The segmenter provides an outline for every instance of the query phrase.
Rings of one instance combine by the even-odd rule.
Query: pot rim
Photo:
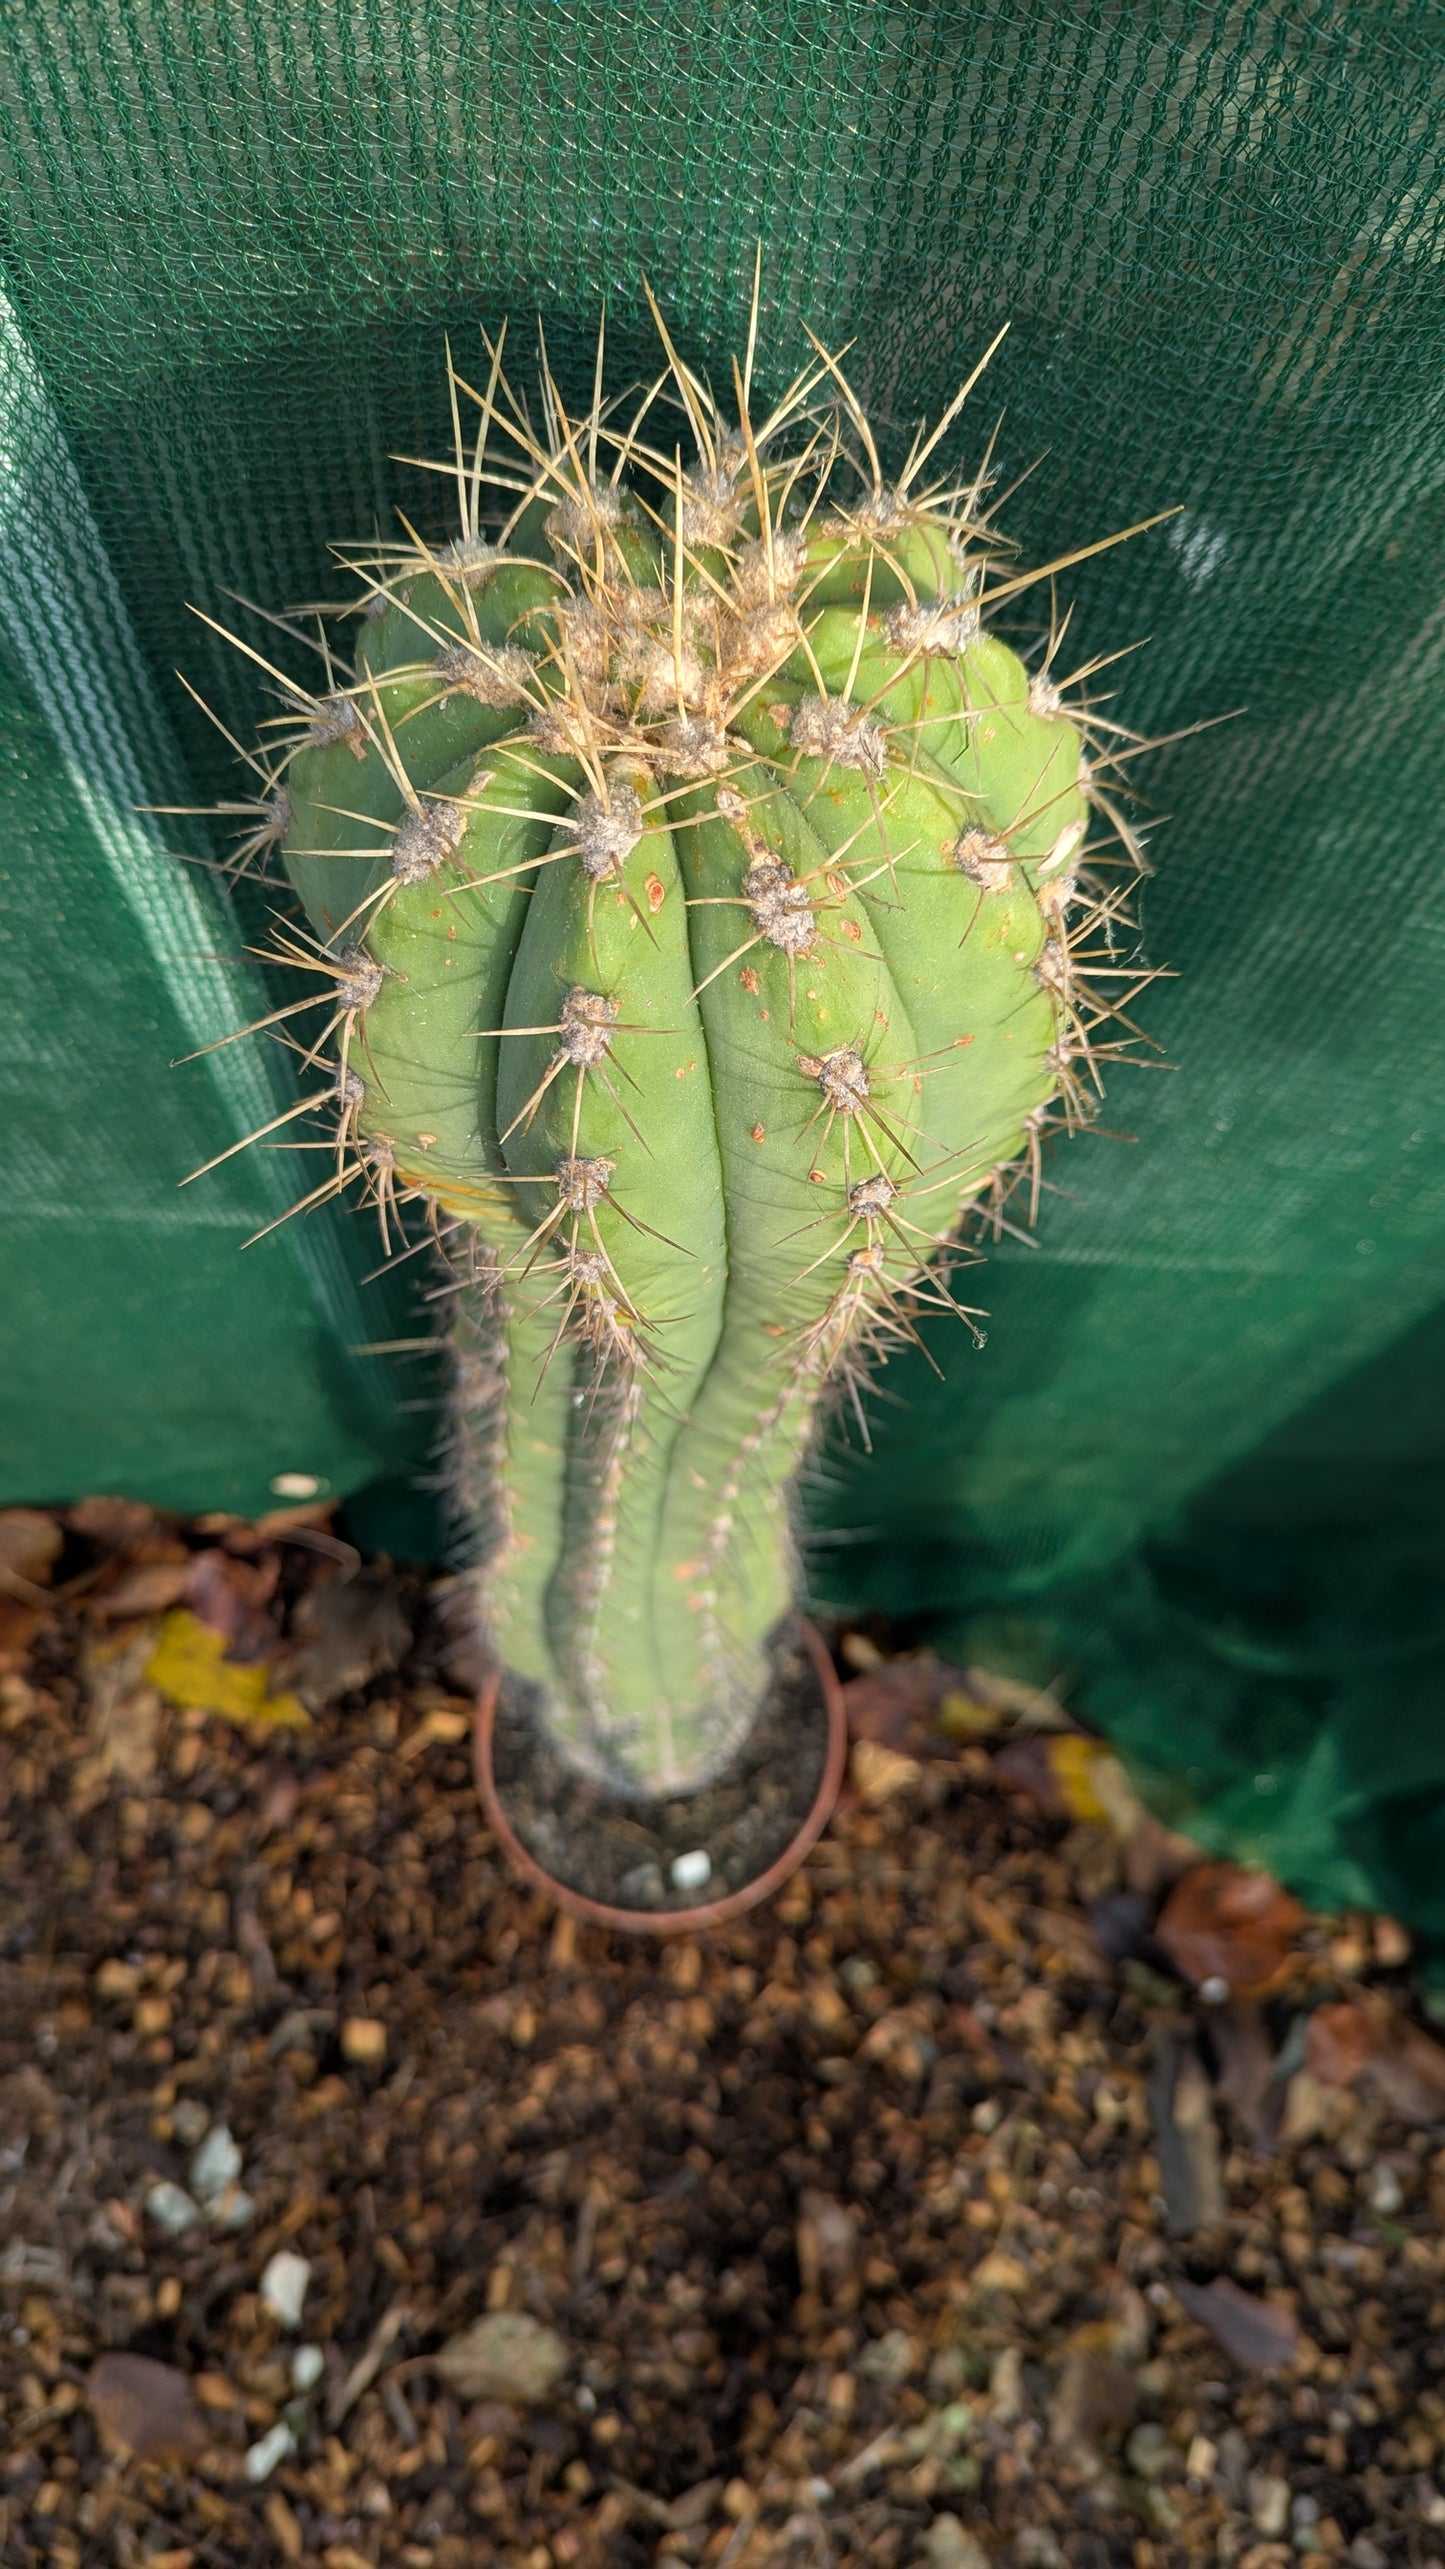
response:
[[[661,1937],[712,1929],[732,1923],[778,1891],[803,1862],[829,1821],[841,1790],[848,1749],[848,1725],[843,1689],[824,1641],[812,1621],[800,1617],[801,1633],[817,1679],[829,1728],[823,1770],[811,1807],[792,1841],[763,1873],[739,1889],[689,1909],[658,1911],[634,1910],[598,1901],[550,1875],[520,1839],[502,1808],[495,1781],[492,1753],[502,1671],[491,1673],[478,1696],[473,1726],[473,1759],[475,1778],[487,1821],[513,1871],[560,1908],[584,1922]]]

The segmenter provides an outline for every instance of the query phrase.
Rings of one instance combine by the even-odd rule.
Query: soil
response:
[[[524,1845],[553,1879],[608,1905],[653,1912],[684,1911],[754,1883],[791,1844],[812,1808],[821,1781],[828,1740],[827,1717],[814,1671],[795,1628],[778,1635],[773,1647],[771,1689],[736,1761],[723,1776],[695,1792],[650,1802],[614,1795],[565,1764],[529,1714],[529,1690],[516,1681],[504,1681],[494,1731],[493,1771],[503,1811]],[[682,1881],[673,1876],[681,1859]]]
[[[1165,1961],[1195,1935],[1205,1987],[1228,1958],[1229,1902],[1201,1894],[1185,1848],[1142,1826],[1118,1836],[1076,1789],[1087,1744],[1009,1735],[913,1737],[897,1717],[914,1682],[862,1679],[853,1778],[831,1829],[777,1903],[718,1936],[653,1943],[574,1926],[505,1874],[481,1819],[469,1769],[471,1708],[437,1653],[419,1584],[347,1577],[344,1545],[138,1516],[23,1559],[0,1648],[0,2560],[79,2569],[632,2569],[667,2560],[731,2569],[1193,2569],[1412,2569],[1445,2559],[1445,2054],[1409,2005],[1409,1941],[1388,1921],[1249,1911],[1263,1997],[1210,2002]],[[277,1693],[248,1721],[168,1701],[146,1673],[179,1593],[230,1623],[246,1677],[274,1650]],[[229,2154],[240,2172],[204,2207],[196,2151]],[[477,2366],[477,2324],[506,2321],[502,2383]],[[305,2299],[289,2325],[274,2285],[281,2255]],[[1365,2024],[1395,2031],[1375,2064],[1359,2048]],[[309,1721],[281,1689],[304,1664]]]

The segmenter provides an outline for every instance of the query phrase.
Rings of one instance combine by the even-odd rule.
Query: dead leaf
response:
[[[233,1722],[268,1729],[308,1727],[310,1715],[292,1692],[271,1693],[271,1673],[263,1663],[230,1660],[221,1633],[209,1627],[186,1607],[177,1607],[165,1616],[145,1670],[147,1679],[172,1701],[185,1708],[207,1712]]]
[[[1043,1736],[1010,1741],[993,1754],[991,1771],[995,1777],[1012,1788],[1029,1794],[1049,1815],[1061,1818],[1069,1814],[1061,1785],[1048,1754],[1049,1740]]]
[[[224,1511],[211,1511],[196,1519],[196,1530],[223,1544],[227,1552],[239,1558],[254,1554],[279,1538],[295,1532],[326,1531],[334,1511],[333,1503],[324,1500],[305,1502],[292,1507],[272,1510],[257,1519],[243,1518]]]
[[[15,1598],[0,1594],[0,1664],[10,1668],[21,1668],[47,1619],[43,1609],[21,1603]]]
[[[1402,2121],[1424,2127],[1445,2118],[1445,2047],[1414,2023],[1381,1992],[1371,1990],[1356,1999],[1319,2008],[1310,2018],[1307,2037],[1307,2067],[1314,2077],[1329,2086],[1363,2085],[1373,2089]]]
[[[0,1587],[23,1600],[35,1601],[33,1592],[49,1586],[53,1566],[63,1547],[63,1530],[48,1512],[24,1508],[0,1510]]]
[[[206,2446],[207,2436],[193,2399],[191,2383],[184,2373],[146,2356],[112,2351],[96,2359],[86,2380],[86,2398],[103,2439],[145,2460],[180,2459],[195,2455]]]
[[[1368,2067],[1374,2045],[1367,2008],[1357,2001],[1322,2005],[1311,2015],[1307,2029],[1306,2056],[1311,2074],[1326,2085],[1351,2086]]]
[[[47,1513],[28,1509],[0,1510],[0,1653],[18,1665],[24,1659],[43,1624],[48,1606],[51,1570],[64,1542],[60,1529]]]
[[[143,1502],[103,1496],[94,1496],[76,1502],[66,1512],[66,1522],[70,1528],[108,1551],[133,1552],[154,1535],[159,1521],[153,1508]]]
[[[191,1556],[184,1595],[193,1616],[224,1639],[227,1657],[234,1662],[258,1663],[271,1658],[279,1647],[280,1635],[268,1609],[279,1577],[279,1557],[273,1553],[258,1562],[236,1560],[224,1551],[210,1547]]]
[[[126,1567],[93,1603],[90,1611],[100,1618],[109,1621],[156,1615],[180,1601],[186,1594],[192,1556],[182,1551],[177,1558],[138,1561]]]
[[[368,1569],[350,1577],[329,1579],[310,1588],[297,1603],[291,1623],[298,1645],[286,1653],[285,1674],[292,1688],[312,1711],[321,1711],[342,1696],[362,1688],[374,1677],[397,1669],[412,1644],[412,1632],[388,1570]]]
[[[1257,1998],[1281,1986],[1298,1962],[1296,1942],[1308,1913],[1269,1876],[1221,1861],[1193,1865],[1175,1884],[1155,1926],[1155,1939],[1188,1981],[1220,1997]]]
[[[851,1739],[871,1743],[913,1759],[925,1753],[945,1691],[958,1675],[926,1651],[889,1660],[846,1682],[843,1688]]]
[[[1045,1743],[1048,1759],[1069,1814],[1077,1820],[1108,1823],[1120,1837],[1128,1837],[1143,1809],[1118,1759],[1096,1740],[1079,1733],[1056,1733]]]
[[[430,2361],[447,2385],[463,2401],[503,2398],[524,2406],[542,2403],[562,2380],[571,2362],[570,2350],[558,2333],[525,2313],[490,2312],[448,2341]]]
[[[1172,2289],[1188,2315],[1201,2325],[1229,2357],[1244,2369],[1286,2368],[1294,2363],[1299,2353],[1299,2325],[1293,2313],[1247,2292],[1225,2276],[1200,2286],[1184,2278],[1175,2279]]]

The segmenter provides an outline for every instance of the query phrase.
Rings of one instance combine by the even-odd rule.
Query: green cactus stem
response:
[[[319,696],[292,687],[240,861],[279,854],[306,916],[285,954],[320,971],[325,1027],[304,1053],[338,1111],[337,1161],[316,1194],[360,1178],[393,1238],[406,1205],[425,1204],[454,1267],[457,1482],[478,1533],[477,1603],[497,1658],[535,1685],[552,1738],[577,1765],[637,1794],[681,1790],[721,1768],[746,1734],[767,1685],[769,1639],[796,1589],[789,1492],[826,1393],[859,1404],[866,1373],[933,1313],[955,1315],[960,1226],[1036,1189],[1042,1137],[1089,1111],[1100,1026],[1141,975],[1116,961],[1122,895],[1098,889],[1086,848],[1114,735],[986,626],[993,605],[1023,587],[993,529],[983,486],[936,473],[937,431],[890,481],[842,372],[824,357],[759,421],[741,371],[725,410],[662,336],[672,391],[573,420],[547,376],[538,431],[493,362],[484,394],[451,388],[480,412],[474,445],[458,436],[459,530],[433,550],[416,539],[364,559],[356,657]]]

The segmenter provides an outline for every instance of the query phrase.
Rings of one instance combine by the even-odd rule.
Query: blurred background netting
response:
[[[263,679],[187,612],[194,601],[267,646],[260,610],[340,593],[328,546],[387,527],[396,504],[437,526],[440,489],[392,457],[444,448],[443,336],[465,370],[483,323],[530,345],[539,313],[563,382],[580,390],[603,297],[619,383],[646,363],[645,270],[687,355],[725,381],[762,239],[768,374],[786,380],[812,323],[849,361],[896,451],[1006,319],[1013,325],[956,452],[976,451],[997,411],[1011,530],[1036,559],[1177,502],[1171,524],[1076,571],[1069,661],[1151,638],[1111,673],[1112,711],[1142,732],[1197,730],[1147,762],[1145,954],[1177,969],[1142,1004],[1171,1067],[1116,1074],[1101,1136],[1055,1153],[1037,1246],[1004,1240],[974,1295],[991,1308],[987,1351],[935,1338],[942,1380],[914,1362],[889,1368],[870,1454],[829,1452],[811,1487],[815,1592],[989,1663],[1064,1681],[1191,1825],[1329,1901],[1370,1897],[1445,1935],[1445,1218],[1442,829],[1445,800],[1445,24],[1436,5],[927,5],[717,0],[8,0],[0,10],[0,250],[8,302],[0,408],[6,1014],[0,1056],[9,1233],[0,1411],[5,1497],[49,1500],[104,1486],[187,1506],[264,1507],[285,1472],[360,1495],[368,1531],[403,1548],[425,1540],[413,1490],[434,1425],[425,1363],[361,1352],[416,1328],[398,1283],[363,1284],[373,1245],[341,1215],[286,1226],[242,1256],[235,1244],[287,1201],[285,1162],[253,1152],[179,1196],[176,1179],[286,1101],[285,1063],[239,1047],[172,1074],[168,1061],[238,1021],[253,914],[228,918],[213,876],[164,852],[223,853],[198,824],[141,820],[132,806],[236,792],[229,750],[170,674],[179,665],[241,738],[267,709]]]

